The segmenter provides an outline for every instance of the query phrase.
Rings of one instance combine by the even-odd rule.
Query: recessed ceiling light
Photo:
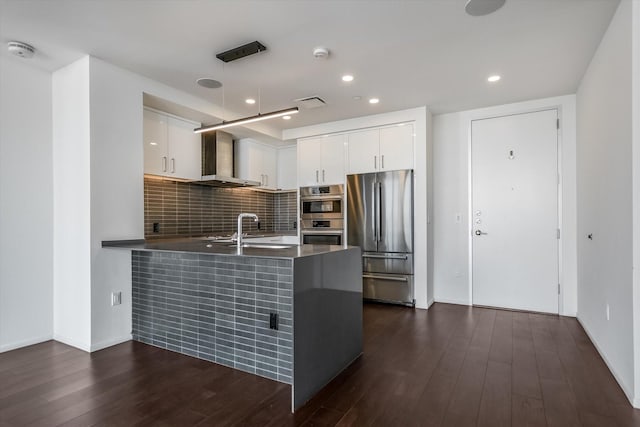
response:
[[[291,118],[291,116],[287,115],[283,116],[283,119],[286,120],[290,120]]]
[[[342,81],[346,82],[350,82],[354,80],[354,76],[349,74],[347,74],[342,76]]]
[[[222,85],[222,83],[216,80],[209,78],[200,78],[196,80],[197,84],[201,86],[206,88],[213,89],[220,88]]]
[[[154,146],[158,145],[157,142],[150,142],[150,145]]]
[[[370,98],[369,101],[370,104],[375,104],[379,103],[379,99],[377,98]]]
[[[256,103],[255,99],[249,98],[244,101],[248,104],[251,104],[252,105]]]
[[[488,82],[494,83],[495,82],[499,81],[501,78],[501,76],[499,75],[493,75],[487,78]]]

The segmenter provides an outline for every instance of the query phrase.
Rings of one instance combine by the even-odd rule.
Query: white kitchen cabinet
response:
[[[298,140],[298,186],[305,186],[339,184],[344,184],[345,176],[345,147],[347,139],[346,135],[331,135],[323,137]]]
[[[277,188],[283,190],[293,190],[298,188],[297,181],[297,146],[281,147],[277,151]]]
[[[250,139],[243,139],[236,142],[236,174],[238,178],[261,182],[260,188],[275,190],[277,187],[277,151],[275,147],[269,146]]]
[[[184,180],[199,180],[201,176],[201,139],[199,134],[192,133],[194,128],[200,126],[198,123],[183,120],[151,110],[145,109],[143,115],[144,170],[144,174],[149,174]]]
[[[392,170],[413,169],[414,165],[414,136],[413,124],[407,123],[408,124],[397,125],[380,129],[380,137],[379,141],[380,147],[380,170]]]
[[[412,169],[414,162],[413,125],[409,123],[381,128],[355,132],[349,134],[348,159],[348,173],[352,174],[405,169]]]
[[[367,173],[378,170],[379,153],[379,141],[380,133],[378,129],[350,133],[348,136],[348,156],[349,166],[348,170],[349,174]]]

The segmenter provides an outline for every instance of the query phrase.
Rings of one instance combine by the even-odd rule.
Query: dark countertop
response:
[[[102,241],[102,247],[107,248],[123,249],[141,251],[161,251],[233,256],[243,256],[265,258],[293,259],[346,250],[353,247],[339,245],[303,245],[280,249],[260,248],[261,247],[242,248],[242,252],[238,255],[236,245],[232,243],[215,243],[199,238],[183,238],[181,239],[127,240],[109,241]]]

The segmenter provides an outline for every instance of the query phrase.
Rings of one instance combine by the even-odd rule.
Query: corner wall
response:
[[[90,239],[90,128],[89,105],[89,58],[85,57],[53,73],[52,80],[53,138],[53,285],[54,339],[88,351],[91,344],[91,262]]]
[[[26,60],[0,56],[0,352],[52,339],[53,332],[52,287],[53,275],[52,258],[53,240],[52,225],[53,220],[51,143],[52,137],[51,75],[28,64]]]
[[[632,86],[632,1],[622,0],[579,86],[577,94],[577,123],[578,269],[578,318],[630,400],[634,401],[633,293],[632,279],[633,227],[632,194],[632,125],[633,121],[631,92]],[[586,237],[592,234],[592,240]]]

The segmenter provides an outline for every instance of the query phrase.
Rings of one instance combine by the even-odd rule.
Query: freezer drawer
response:
[[[363,273],[363,299],[392,303],[415,306],[414,293],[413,286],[414,288],[413,275],[394,275],[386,274]]]
[[[410,275],[414,273],[413,268],[413,254],[409,253],[372,253],[364,252],[362,256],[363,260],[363,272],[394,274],[406,274]]]

